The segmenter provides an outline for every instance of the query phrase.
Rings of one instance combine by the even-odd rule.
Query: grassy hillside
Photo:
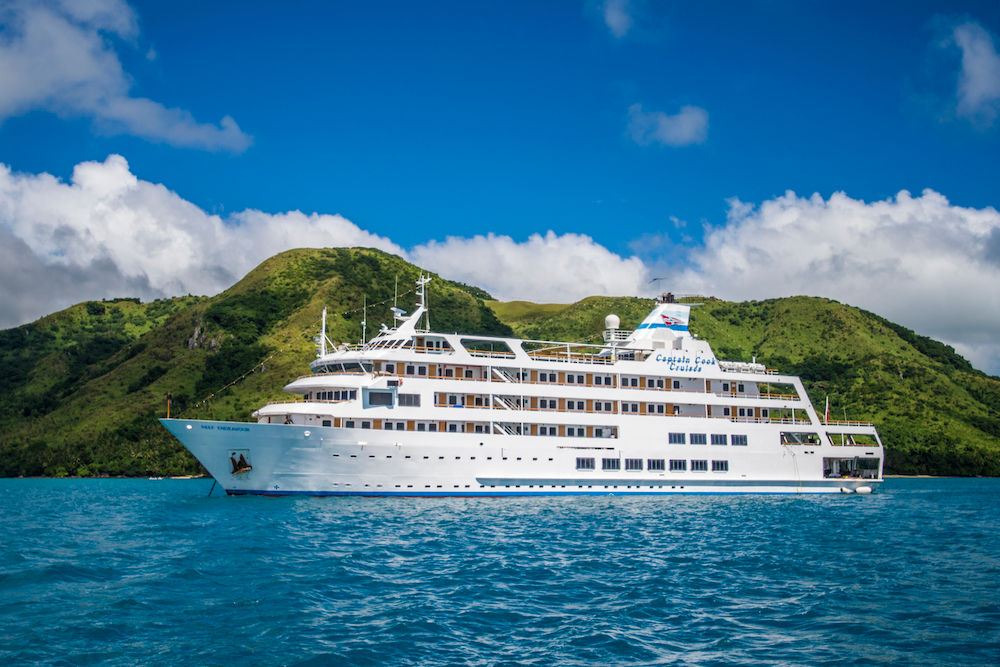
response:
[[[709,298],[692,309],[691,331],[712,344],[718,358],[743,361],[757,360],[784,373],[801,376],[814,404],[820,411],[829,397],[832,417],[874,421],[886,446],[888,472],[907,474],[1000,475],[1000,380],[977,371],[950,347],[916,333],[869,312],[826,299],[801,296],[755,302],[732,303]],[[605,314],[619,314],[623,328],[633,329],[649,311],[649,299],[592,297],[574,304],[491,303],[499,318],[509,324],[518,335],[583,341],[601,330]]]
[[[391,319],[389,311],[398,279],[399,306],[410,311],[414,303],[413,285],[420,270],[398,258],[369,248],[287,251],[264,262],[233,287],[214,297],[185,297],[143,304],[133,299],[84,303],[0,334],[0,359],[6,370],[0,380],[0,475],[182,474],[200,471],[196,461],[154,421],[164,413],[167,391],[173,395],[175,415],[243,420],[266,400],[283,398],[282,386],[308,370],[323,305],[329,308],[328,333],[331,340],[354,342],[361,338],[362,302],[367,296],[369,335]],[[875,420],[887,446],[887,467],[890,472],[1000,475],[1000,381],[977,372],[952,349],[864,311],[823,299],[799,297],[734,304],[711,299],[693,310],[692,330],[712,343],[720,358],[760,361],[803,378],[817,407],[829,394],[833,416]],[[580,341],[599,341],[605,315],[614,311],[625,329],[636,325],[652,306],[648,299],[592,297],[573,304],[499,303],[480,289],[437,278],[430,285],[431,325],[436,330]]]
[[[288,251],[267,260],[231,288],[212,298],[190,298],[144,304],[130,301],[76,306],[28,325],[1,332],[0,359],[18,371],[6,377],[0,415],[0,476],[121,474],[130,475],[198,473],[198,463],[154,421],[165,412],[166,392],[173,394],[174,415],[243,420],[265,400],[284,397],[282,388],[290,379],[307,372],[314,355],[322,308],[328,306],[328,335],[335,342],[360,340],[363,299],[374,305],[368,309],[369,335],[382,322],[388,322],[397,276],[400,308],[412,309],[415,299],[412,290],[420,269],[394,256],[370,249],[306,250]],[[484,303],[482,290],[435,278],[428,292],[433,327],[444,330],[488,334],[511,333]],[[221,393],[217,390],[255,368],[245,379]],[[135,324],[124,325],[124,320],[134,316]]]

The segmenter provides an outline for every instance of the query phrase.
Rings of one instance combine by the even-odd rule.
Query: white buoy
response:
[[[845,487],[841,487],[840,489],[842,493],[846,494],[850,494],[853,493],[853,490],[849,488]]]
[[[872,487],[868,486],[860,486],[855,489],[855,493],[860,494],[872,494]]]

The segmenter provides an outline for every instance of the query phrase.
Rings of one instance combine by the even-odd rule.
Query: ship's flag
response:
[[[825,417],[825,422],[829,424],[829,398],[827,394],[826,398]]]

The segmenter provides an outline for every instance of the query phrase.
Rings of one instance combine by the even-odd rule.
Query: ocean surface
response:
[[[841,664],[998,664],[1000,654],[1000,480],[892,479],[872,496],[790,497],[786,496],[566,497],[529,499],[275,498],[208,496],[212,480],[0,480],[0,664],[378,665]]]

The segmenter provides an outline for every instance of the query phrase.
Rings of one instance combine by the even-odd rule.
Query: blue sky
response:
[[[147,297],[179,290],[211,292],[273,252],[298,245],[377,244],[457,279],[481,284],[504,298],[569,301],[588,293],[634,293],[662,274],[678,285],[731,298],[763,298],[791,293],[819,294],[872,309],[956,345],[983,367],[1000,368],[1000,304],[992,300],[956,304],[946,326],[928,326],[918,297],[928,289],[996,292],[1000,260],[1000,121],[1000,4],[993,2],[780,2],[689,3],[661,1],[282,3],[66,1],[0,3],[0,162],[9,168],[6,209],[0,195],[1,228],[38,260],[18,273],[57,285],[49,300],[6,295],[0,310],[8,327],[76,301],[130,288]],[[205,224],[257,234],[260,244],[227,248],[241,257],[223,270],[217,258],[192,251],[190,264],[207,276],[199,283],[143,263],[94,229],[145,229],[149,223],[197,238]],[[502,276],[550,264],[553,256],[577,258],[592,282],[572,274],[553,290]],[[47,186],[92,208],[85,216],[24,203]],[[770,281],[773,263],[815,253],[814,242],[828,251]],[[110,200],[83,195],[110,178],[130,192]],[[841,275],[852,270],[902,291],[874,299],[871,284]],[[502,254],[476,271],[452,258],[459,253]],[[967,283],[952,280],[948,265],[969,272]],[[73,254],[92,241],[90,254]]]

